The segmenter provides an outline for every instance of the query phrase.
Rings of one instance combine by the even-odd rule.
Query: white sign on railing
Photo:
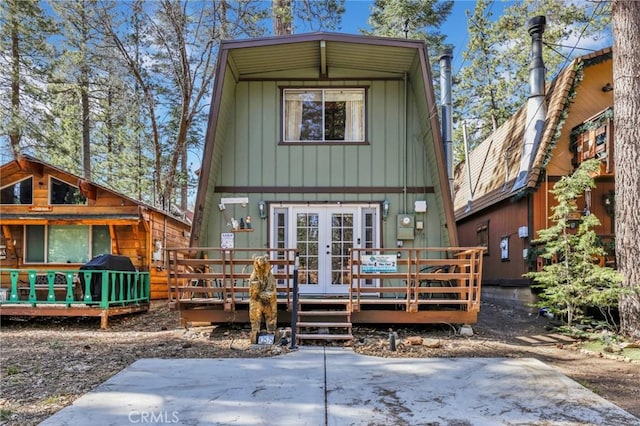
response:
[[[397,259],[395,255],[363,255],[361,264],[361,268],[362,272],[366,273],[381,272],[397,272]]]

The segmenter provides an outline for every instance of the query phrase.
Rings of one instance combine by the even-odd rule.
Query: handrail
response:
[[[64,270],[24,269],[0,269],[0,277],[8,276],[10,281],[9,297],[0,304],[29,304],[33,306],[40,304],[59,305],[63,304],[69,307],[73,304],[99,305],[103,310],[113,306],[117,306],[150,301],[150,272],[99,270]],[[59,292],[64,292],[64,296],[58,297]],[[40,297],[40,293],[46,293],[45,297]]]
[[[431,247],[427,248],[357,248],[350,250],[350,284],[348,292],[349,304],[354,311],[359,310],[362,303],[403,305],[407,312],[416,312],[420,305],[438,304],[452,306],[470,311],[479,310],[483,247]],[[238,285],[249,278],[253,254],[269,254],[278,286],[279,299],[286,296],[287,305],[291,308],[294,261],[297,249],[267,249],[263,248],[227,249],[216,247],[193,247],[189,248],[168,248],[168,291],[169,304],[180,310],[183,303],[187,309],[201,303],[224,304],[224,310],[234,311],[236,303],[246,303],[248,299],[248,285]],[[389,255],[395,269],[386,271],[368,271],[362,268],[364,255]],[[395,257],[400,252],[400,258]]]
[[[218,294],[218,299],[225,303],[225,309],[234,310],[235,301],[248,296],[248,285],[237,286],[237,283],[247,281],[251,274],[251,267],[253,263],[253,255],[260,254],[265,254],[269,255],[273,273],[278,284],[278,293],[285,293],[287,306],[291,306],[295,259],[298,249],[244,248],[196,247],[181,248],[166,248],[168,261],[168,302],[180,305],[183,294],[188,293]],[[206,285],[201,287],[201,282]]]
[[[404,301],[407,311],[417,311],[419,305],[435,304],[464,306],[468,310],[479,310],[483,247],[447,247],[443,248],[353,248],[350,252],[351,285],[349,291],[349,300],[355,310],[359,310],[360,306],[363,302],[363,294],[379,294],[383,296],[375,302],[382,303],[385,295],[391,294]],[[381,285],[363,288],[365,280],[378,281]],[[438,295],[447,295],[452,295],[449,299],[444,298],[432,299]],[[382,262],[382,267],[376,267],[378,260]],[[367,270],[363,270],[363,266],[367,266]],[[446,285],[446,289],[440,287]]]

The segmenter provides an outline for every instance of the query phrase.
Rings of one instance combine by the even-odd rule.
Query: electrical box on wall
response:
[[[526,226],[520,226],[518,230],[518,234],[520,238],[527,238],[528,236],[528,227]]]
[[[414,211],[417,213],[426,213],[427,209],[427,204],[426,200],[419,200],[414,202]]]
[[[413,215],[399,214],[397,217],[397,240],[413,240],[414,238],[415,220]]]

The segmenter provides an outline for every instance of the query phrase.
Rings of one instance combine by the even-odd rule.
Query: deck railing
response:
[[[449,248],[373,249],[351,249],[350,268],[352,283],[350,298],[353,310],[358,312],[364,304],[386,304],[403,305],[406,312],[416,312],[427,305],[436,305],[440,307],[463,309],[470,312],[479,310],[480,302],[483,247],[453,247]]]
[[[150,281],[149,272],[100,270],[66,270],[0,269],[1,283],[10,282],[10,288],[3,287],[4,299],[0,303],[4,304],[25,305],[65,305],[69,307],[73,305],[95,305],[103,309],[149,301]]]
[[[224,304],[224,310],[234,310],[235,303],[239,301],[249,301],[249,278],[252,271],[253,255],[269,255],[272,269],[277,285],[278,301],[286,303],[289,308],[293,301],[292,292],[295,262],[297,249],[271,249],[267,248],[227,249],[207,247],[194,247],[190,248],[167,248],[169,262],[168,271],[168,298],[171,306],[177,306],[181,303],[196,303],[203,302]]]
[[[483,247],[455,247],[451,248],[379,249],[352,249],[350,253],[349,270],[351,286],[345,286],[344,297],[349,298],[351,309],[358,311],[366,304],[370,310],[385,305],[403,306],[402,311],[415,312],[426,309],[449,309],[475,312],[479,311]],[[206,248],[167,248],[169,263],[168,286],[170,305],[179,309],[181,305],[186,309],[199,305],[224,305],[224,311],[234,311],[238,303],[249,304],[249,282],[253,254],[269,254],[276,279],[279,303],[286,302],[287,308],[292,309],[294,264],[297,251],[293,249],[226,249]],[[375,265],[368,259],[373,256],[383,261],[391,260],[394,265]],[[327,297],[336,298],[334,293]]]

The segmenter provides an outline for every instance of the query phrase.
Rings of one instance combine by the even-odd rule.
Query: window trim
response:
[[[353,86],[280,86],[279,89],[280,94],[279,107],[279,145],[347,145],[351,146],[358,145],[369,145],[368,136],[368,119],[369,115],[368,96],[369,86],[363,85],[357,85]],[[285,90],[320,90],[324,92],[326,90],[362,90],[364,98],[363,105],[363,140],[359,141],[329,140],[310,140],[288,141],[285,138]]]
[[[23,204],[24,203],[15,203],[7,204],[1,203],[1,199],[0,201],[0,205],[7,206],[15,206],[17,205],[22,206],[26,206],[33,205],[34,203],[34,182],[35,180],[32,175],[31,175],[15,181],[9,184],[0,187],[0,191],[24,181],[30,179],[32,180],[31,185],[31,201],[32,202]]]
[[[66,264],[67,265],[82,265],[87,262],[73,262],[69,263],[65,262],[49,262],[48,258],[49,256],[48,250],[49,248],[49,224],[25,224],[23,227],[23,263],[26,265],[35,265],[39,264],[56,265]],[[32,261],[28,260],[27,255],[28,246],[27,243],[27,236],[28,232],[27,229],[31,226],[44,226],[43,245],[43,261]],[[91,224],[82,226],[89,226],[89,239],[88,243],[89,247],[89,260],[95,256],[93,253],[93,245],[94,239],[93,228],[97,226],[108,227],[108,224]],[[112,241],[110,236],[109,254],[112,254]],[[54,225],[57,226],[76,226],[74,225]]]

